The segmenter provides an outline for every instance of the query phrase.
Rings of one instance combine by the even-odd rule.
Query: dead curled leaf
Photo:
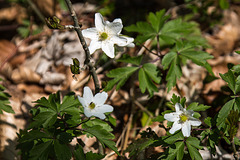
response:
[[[0,60],[0,67],[2,67],[6,61],[10,58],[11,58],[12,54],[13,56],[15,52],[16,54],[16,45],[11,42],[7,40],[0,40],[0,55],[1,53]]]
[[[40,84],[47,84],[60,85],[66,78],[65,74],[53,72],[47,72],[43,74],[41,80],[40,79]]]
[[[13,70],[11,78],[15,83],[26,82],[33,82],[37,83],[39,82],[41,78],[39,74],[35,73],[35,72],[28,68],[23,66],[19,66],[18,68]]]

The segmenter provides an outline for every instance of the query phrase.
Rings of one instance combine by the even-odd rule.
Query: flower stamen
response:
[[[108,38],[108,34],[106,32],[102,32],[99,37],[99,40],[103,41],[107,39]]]
[[[188,120],[188,116],[184,114],[181,114],[180,117],[180,121],[182,122],[186,122]]]
[[[89,106],[89,107],[91,110],[95,108],[95,105],[92,101]]]

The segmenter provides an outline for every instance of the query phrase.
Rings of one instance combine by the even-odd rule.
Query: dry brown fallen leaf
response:
[[[0,68],[4,66],[3,65],[7,62],[7,60],[16,53],[16,45],[11,42],[7,40],[0,40],[0,56],[1,54],[0,59]]]
[[[15,3],[11,3],[11,6],[7,8],[4,8],[0,9],[0,24],[3,21],[17,21],[18,24],[21,24],[23,20],[27,18],[26,9]]]
[[[223,55],[232,53],[232,52],[234,49],[236,42],[238,42],[240,38],[240,29],[239,24],[240,26],[240,21],[239,16],[235,12],[230,10],[226,10],[225,12],[224,10],[224,16],[223,21],[224,25],[220,26],[217,33],[213,33],[213,35],[205,35],[205,38],[208,40],[209,44],[213,47],[210,49],[208,49],[208,52],[216,57]]]

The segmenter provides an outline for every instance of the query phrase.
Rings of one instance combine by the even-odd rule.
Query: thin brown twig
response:
[[[97,75],[95,69],[93,65],[90,61],[90,53],[86,42],[82,34],[78,21],[78,19],[74,10],[73,9],[72,4],[70,0],[65,0],[66,3],[69,10],[71,14],[71,16],[74,22],[75,31],[76,31],[80,41],[82,45],[85,52],[86,58],[84,63],[89,67],[89,70],[93,78],[95,86],[95,94],[99,92],[100,91],[100,87]]]

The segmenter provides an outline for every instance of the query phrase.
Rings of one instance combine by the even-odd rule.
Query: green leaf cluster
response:
[[[164,56],[162,61],[163,69],[165,70],[169,69],[168,70],[166,78],[168,91],[169,91],[176,85],[177,81],[182,75],[181,64],[185,64],[187,60],[190,60],[196,64],[200,66],[201,66],[205,67],[208,71],[210,73],[213,75],[212,69],[211,68],[207,61],[209,59],[213,58],[213,56],[209,55],[207,52],[201,51],[199,47],[198,47],[194,44],[187,41],[185,41],[179,40],[181,41],[177,41],[174,48],[168,53]]]
[[[112,80],[108,81],[108,83],[104,90],[107,91],[111,90],[114,86],[115,84],[116,86],[116,90],[118,90],[124,85],[131,75],[132,75],[137,71],[139,70],[138,74],[139,84],[142,93],[144,93],[147,89],[151,97],[152,95],[153,97],[153,93],[158,91],[158,89],[155,84],[159,84],[161,80],[161,76],[160,71],[155,64],[147,63],[140,65],[142,60],[142,56],[135,57],[131,57],[126,55],[117,61],[122,62],[129,63],[133,65],[137,65],[138,66],[125,67],[114,69],[110,71],[107,75],[109,78],[113,78]]]
[[[114,135],[110,133],[112,129],[109,124],[101,120],[97,119],[84,119],[83,113],[83,109],[80,105],[80,103],[73,92],[71,92],[63,97],[61,101],[60,91],[55,94],[50,94],[47,100],[45,97],[35,101],[37,107],[30,110],[33,116],[33,120],[30,124],[27,130],[21,131],[18,135],[18,143],[17,148],[21,150],[22,159],[50,159],[65,160],[69,160],[74,157],[76,159],[83,159],[87,160],[92,159],[101,159],[106,156],[89,152],[84,154],[82,148],[85,144],[78,138],[78,143],[74,149],[70,145],[74,137],[78,137],[81,135],[86,134],[89,136],[94,136],[101,142],[103,146],[107,146],[114,151],[119,154],[112,139],[114,139]],[[76,128],[81,125],[81,129]]]
[[[154,13],[150,12],[147,18],[147,22],[137,22],[134,26],[134,24],[125,28],[126,31],[131,32],[135,32],[139,33],[135,40],[137,42],[142,43],[149,39],[155,39],[157,36],[160,40],[161,44],[165,44],[169,45],[174,43],[181,38],[185,38],[190,40],[188,41],[197,42],[201,42],[202,45],[206,45],[206,41],[200,36],[200,33],[196,23],[192,22],[186,22],[179,18],[180,19],[169,20],[170,16],[171,15],[166,15],[166,13],[164,9]]]
[[[192,137],[184,138],[181,131],[179,131],[172,135],[163,137],[163,146],[168,146],[168,148],[166,150],[158,159],[168,159],[172,160],[177,159],[177,160],[186,159],[190,159],[186,157],[191,157],[191,159],[200,160],[203,158],[201,156],[198,150],[203,148],[204,147],[200,146],[200,141],[198,138],[194,137]],[[185,146],[188,150],[188,152],[186,151],[185,150]]]

